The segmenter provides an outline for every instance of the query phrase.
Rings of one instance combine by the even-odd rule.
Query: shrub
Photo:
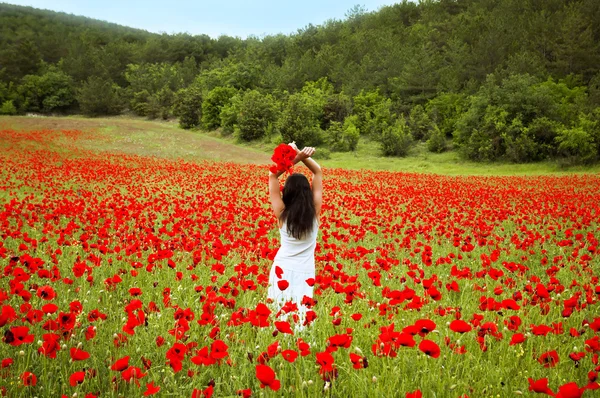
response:
[[[201,88],[197,85],[192,85],[187,88],[179,90],[175,95],[174,108],[174,115],[179,117],[179,126],[185,129],[189,129],[197,126],[200,124],[202,100],[202,93]]]
[[[412,108],[409,116],[408,123],[409,128],[412,135],[415,140],[421,140],[426,141],[429,137],[432,128],[432,124],[430,119],[424,109],[421,105],[417,105]]]
[[[506,132],[502,134],[502,137],[504,142],[506,158],[511,161],[517,163],[526,162],[537,158],[537,146],[528,128],[524,127],[519,117],[512,120],[512,122]]]
[[[440,153],[445,151],[447,148],[446,138],[445,136],[436,124],[434,124],[432,132],[429,139],[426,141],[427,147],[430,152]]]
[[[563,162],[566,164],[577,164],[588,163],[596,159],[597,153],[597,144],[593,141],[592,136],[581,127],[575,127],[573,128],[564,128],[560,129],[556,138],[556,142],[558,143],[558,154]]]
[[[223,107],[229,104],[232,97],[236,94],[236,90],[232,87],[216,87],[208,92],[202,104],[202,123],[204,127],[209,130],[213,130],[219,128],[221,125],[221,111]]]
[[[241,140],[248,141],[260,138],[265,136],[268,127],[274,123],[276,119],[276,111],[274,99],[270,94],[264,95],[256,90],[248,90],[243,95],[239,104],[239,110],[236,123],[234,130],[236,134]]]
[[[407,155],[413,143],[413,139],[410,133],[404,118],[400,118],[391,126],[384,129],[380,139],[381,149],[384,156],[398,156],[402,157]]]
[[[323,132],[320,127],[320,123],[319,116],[322,110],[318,101],[313,101],[312,97],[304,93],[296,93],[289,96],[277,124],[277,126],[283,138],[287,142],[296,141],[297,147],[312,146],[319,146],[323,141]]]
[[[0,106],[0,115],[14,115],[17,113],[17,109],[14,105],[12,100],[7,100],[2,103],[2,106]]]
[[[106,80],[92,75],[82,86],[78,91],[77,98],[81,112],[85,115],[89,116],[112,115],[119,114],[123,108],[123,103],[121,93],[122,89],[110,80]]]
[[[223,134],[230,134],[234,132],[234,128],[237,123],[237,119],[241,101],[241,97],[238,93],[231,98],[229,103],[224,105],[221,109],[219,117],[221,122],[220,123],[222,130]]]

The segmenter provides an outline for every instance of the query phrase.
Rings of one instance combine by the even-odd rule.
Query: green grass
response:
[[[97,138],[80,143],[85,147],[103,151],[169,158],[179,158],[190,161],[203,160],[231,161],[241,163],[268,164],[275,143],[269,138],[248,143],[239,141],[234,135],[224,135],[219,131],[192,131],[180,129],[175,121],[153,121],[129,117],[97,118],[93,119],[75,116],[65,117],[16,117],[0,116],[0,128],[29,129],[77,129],[85,131],[95,130],[105,136],[105,140],[99,142]],[[343,153],[337,152],[331,153],[329,159],[317,158],[322,166],[330,168],[365,169],[453,175],[529,175],[583,173],[600,173],[600,165],[564,167],[554,161],[519,164],[502,162],[482,163],[468,161],[461,159],[455,150],[439,154],[428,152],[424,144],[417,144],[405,158],[382,157],[377,142],[362,137],[356,151]]]

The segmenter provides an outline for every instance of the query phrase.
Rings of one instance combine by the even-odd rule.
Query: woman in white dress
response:
[[[293,142],[291,145],[297,153],[294,163],[303,162],[313,175],[312,186],[303,174],[293,173],[287,179],[281,193],[278,177],[283,173],[269,173],[269,189],[271,205],[278,220],[281,242],[281,246],[275,257],[269,276],[269,285],[267,297],[280,309],[283,305],[290,301],[298,306],[299,321],[297,325],[302,329],[307,308],[301,304],[304,296],[312,298],[313,294],[313,286],[306,281],[315,277],[315,267],[314,254],[319,223],[318,221],[322,203],[322,172],[320,167],[311,157],[315,152],[315,148],[307,147],[300,151]]]

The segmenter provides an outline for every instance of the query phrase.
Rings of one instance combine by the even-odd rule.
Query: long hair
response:
[[[280,216],[280,220],[286,223],[288,232],[295,238],[300,240],[312,231],[316,214],[311,187],[307,178],[303,174],[295,173],[287,177],[283,190],[283,197],[284,209]]]

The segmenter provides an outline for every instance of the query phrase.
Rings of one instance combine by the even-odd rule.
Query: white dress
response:
[[[303,239],[299,240],[289,234],[285,221],[280,229],[281,245],[275,257],[269,276],[269,284],[267,297],[273,300],[278,309],[284,304],[289,301],[296,303],[299,309],[299,314],[302,320],[306,311],[306,307],[300,304],[304,296],[313,297],[313,288],[305,281],[310,278],[315,278],[315,266],[314,255],[318,230],[318,223],[316,218],[312,229]],[[282,291],[278,286],[278,282],[283,280],[287,281],[290,285]],[[276,266],[279,266],[283,272],[280,279],[276,273]]]

